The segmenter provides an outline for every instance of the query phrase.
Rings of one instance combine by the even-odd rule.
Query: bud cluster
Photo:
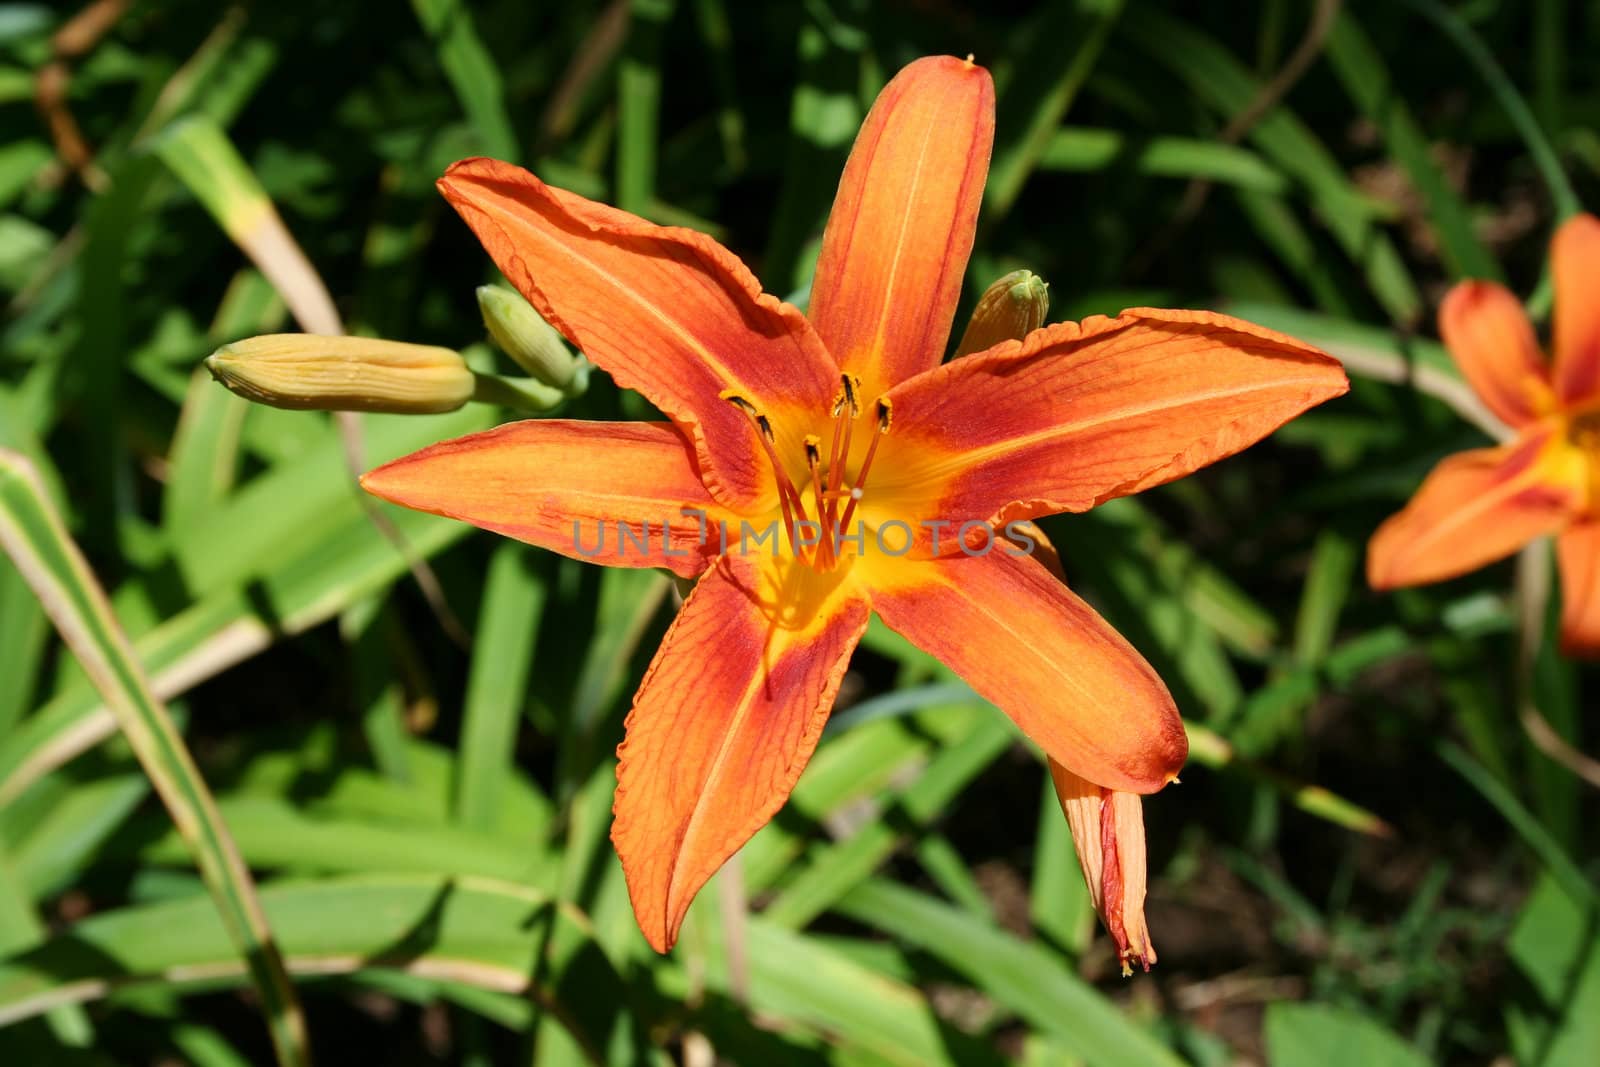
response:
[[[334,410],[400,414],[428,414],[452,411],[473,400],[504,405],[528,411],[547,411],[586,390],[590,364],[570,351],[561,337],[520,295],[502,288],[485,286],[477,290],[480,309],[490,336],[531,378],[509,379],[473,371],[461,354],[449,348],[362,337],[307,334],[260,335],[223,345],[204,361],[211,374],[229,390],[253,402],[294,410]]]

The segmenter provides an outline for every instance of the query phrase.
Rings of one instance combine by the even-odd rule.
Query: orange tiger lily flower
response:
[[[1076,510],[1171,480],[1250,445],[1298,413],[1348,387],[1336,362],[1294,339],[1213,313],[1141,309],[1043,329],[941,366],[969,255],[993,137],[993,83],[971,62],[942,56],[913,62],[885,87],[858,134],[825,233],[808,315],[767,294],[734,254],[699,232],[661,226],[546,185],[517,166],[480,158],[456,163],[438,183],[514,287],[620,385],[637,390],[672,420],[656,423],[521,422],[431,447],[370,472],[363,484],[376,495],[604,565],[660,567],[698,579],[636,693],[619,756],[613,835],[640,928],[658,951],[671,947],[695,892],[785,801],[817,743],[851,654],[874,611],[894,630],[951,666],[1050,756],[1087,780],[1122,792],[1153,793],[1175,777],[1188,748],[1180,718],[1164,685],[1131,645],[1039,563],[992,532],[1016,519]]]
[[[1380,590],[1439,581],[1463,574],[1510,555],[1537,537],[1556,533],[1563,598],[1562,648],[1569,653],[1600,656],[1600,396],[1600,219],[1582,214],[1561,225],[1552,243],[1552,270],[1555,283],[1553,361],[1547,363],[1522,305],[1503,285],[1475,279],[1457,284],[1440,307],[1440,333],[1465,377],[1490,410],[1516,433],[1514,439],[1497,447],[1462,452],[1442,460],[1426,478],[1409,504],[1380,527],[1368,545],[1368,583]]]

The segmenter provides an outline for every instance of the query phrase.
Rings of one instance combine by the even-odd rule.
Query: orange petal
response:
[[[807,567],[763,556],[727,556],[701,579],[667,634],[635,698],[621,748],[612,836],[624,869],[636,917],[649,943],[662,953],[672,946],[692,899],[714,872],[781,808],[816,745],[852,651],[869,621],[868,606],[839,573],[821,577]]]
[[[1029,520],[1015,520],[996,532],[998,536],[1029,554],[1048,570],[1059,581],[1065,582],[1066,578],[1059,552],[1040,526]]]
[[[1144,910],[1146,894],[1147,862],[1141,798],[1136,794],[1109,790],[1082,778],[1051,758],[1049,768],[1062,810],[1067,820],[1093,904],[1115,942],[1125,975],[1131,974],[1131,963],[1138,961],[1146,972],[1158,960],[1149,936]]]
[[[855,566],[867,567],[874,608],[888,626],[954,669],[981,695],[1005,712],[1044,752],[1086,778],[1119,790],[1149,794],[1174,778],[1187,754],[1187,741],[1179,715],[1164,684],[1135,649],[1040,563],[999,543],[988,554],[923,560],[862,556]]]
[[[812,289],[809,316],[841,367],[862,377],[864,395],[872,399],[896,383],[940,364],[971,249],[993,140],[994,90],[988,71],[967,61],[946,56],[922,58],[903,69],[882,91],[858,134],[827,225]]]
[[[943,520],[1005,520],[1091,508],[1104,500],[1169,481],[1251,445],[1297,414],[1348,389],[1340,364],[1304,343],[1236,319],[1211,313],[1134,309],[1112,320],[1104,317],[1046,327],[1023,340],[950,362],[891,391],[893,421],[864,506]]]
[[[741,395],[768,416],[779,435],[797,442],[809,428],[795,420],[825,411],[838,389],[838,370],[800,311],[760,292],[759,284],[737,257],[708,237],[690,230],[657,226],[629,214],[549,186],[519,167],[481,157],[454,164],[438,184],[509,280],[539,312],[624,387],[636,389],[689,433],[700,453],[708,487],[727,503],[763,511],[776,500],[770,467],[747,418],[721,395],[728,390]]]
[[[700,479],[692,450],[684,436],[668,423],[608,423],[531,419],[437,444],[374,469],[361,479],[364,489],[396,504],[460,520],[582,560],[613,566],[664,567],[689,578],[703,571],[719,549],[715,523],[729,514],[711,498]],[[703,521],[684,509],[704,513]]]
[[[1600,519],[1586,518],[1568,527],[1558,538],[1558,556],[1563,599],[1561,627],[1561,645],[1564,653],[1586,657],[1600,657]]]
[[[1407,507],[1380,526],[1368,545],[1367,574],[1372,588],[1384,589],[1428,583],[1458,576],[1507,556],[1536,537],[1556,531],[1569,521],[1583,501],[1581,459],[1549,426],[1539,426],[1505,446],[1459,453],[1446,458],[1428,475]]]
[[[1553,402],[1546,365],[1531,323],[1519,300],[1503,286],[1493,282],[1472,280],[1452,287],[1439,309],[1440,334],[1467,380],[1489,408],[1509,426],[1519,427],[1551,411]]]
[[[1554,309],[1554,355],[1557,392],[1567,406],[1580,406],[1600,398],[1600,218],[1586,214],[1572,217],[1560,227],[1552,243],[1552,270],[1555,286]]]

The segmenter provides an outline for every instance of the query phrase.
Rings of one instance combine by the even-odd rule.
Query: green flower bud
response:
[[[439,413],[458,409],[474,396],[475,376],[458,353],[445,348],[350,336],[322,336],[310,334],[276,334],[249,338],[222,346],[204,361],[212,376],[235,394],[269,406],[298,410],[342,410],[407,414]]]
[[[983,351],[1007,340],[1019,340],[1043,325],[1048,309],[1048,286],[1041,278],[1026,270],[1018,270],[1005,275],[991,285],[979,299],[956,353],[956,357]]]
[[[546,322],[532,306],[519,294],[497,286],[481,286],[476,291],[484,323],[495,344],[528,373],[546,384],[573,394],[582,392],[587,377],[579,374],[580,361],[572,354],[559,332]]]

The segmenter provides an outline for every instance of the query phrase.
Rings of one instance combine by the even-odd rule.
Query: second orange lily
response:
[[[478,158],[453,165],[439,185],[508,278],[544,316],[622,386],[636,389],[672,420],[654,423],[522,422],[428,448],[369,473],[363,484],[382,497],[605,565],[661,567],[698,580],[639,687],[620,750],[613,834],[640,927],[658,951],[671,947],[696,891],[784,803],[817,743],[852,652],[871,615],[952,667],[1053,759],[1098,788],[1153,793],[1173,779],[1188,751],[1183,726],[1169,693],[1147,662],[1076,594],[993,531],[1015,520],[1086,508],[1172,480],[1250,445],[1298,413],[1347,389],[1338,363],[1294,339],[1215,313],[1143,309],[1052,326],[941,365],[973,240],[993,137],[993,86],[987,71],[969,61],[940,56],[911,63],[881,93],[856,140],[826,230],[807,315],[767,294],[733,253],[696,231],[663,227],[546,185],[514,165]],[[784,532],[752,548],[743,530]]]
[[[1566,652],[1600,656],[1600,387],[1600,218],[1580,214],[1562,225],[1551,244],[1552,271],[1555,284],[1553,361],[1547,365],[1529,318],[1514,295],[1497,283],[1471,279],[1450,290],[1440,308],[1440,332],[1459,367],[1486,406],[1516,434],[1507,444],[1448,456],[1429,474],[1408,506],[1381,526],[1369,544],[1368,582],[1378,590],[1427,583],[1461,575],[1507,556],[1538,537],[1556,533],[1563,598],[1562,645]]]

